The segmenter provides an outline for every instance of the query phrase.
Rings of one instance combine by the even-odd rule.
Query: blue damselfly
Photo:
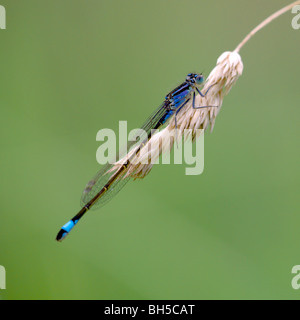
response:
[[[124,176],[131,160],[137,154],[148,139],[150,138],[151,130],[159,128],[167,123],[173,115],[175,118],[175,127],[177,126],[176,121],[177,115],[189,101],[192,101],[192,107],[195,109],[211,107],[212,106],[195,106],[195,98],[197,94],[205,97],[211,87],[203,94],[199,88],[204,83],[204,78],[202,74],[189,73],[187,76],[185,81],[173,90],[166,96],[164,101],[159,107],[148,119],[141,128],[146,133],[146,137],[130,156],[117,171],[112,172],[111,169],[113,165],[109,164],[105,165],[87,185],[83,192],[82,199],[82,208],[69,222],[64,225],[58,233],[56,239],[58,241],[62,241],[68,234],[87,211],[93,207],[98,207],[103,205],[106,203],[120,191],[129,180],[131,178]]]

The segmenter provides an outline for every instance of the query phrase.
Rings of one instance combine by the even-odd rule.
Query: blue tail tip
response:
[[[66,238],[66,236],[70,233],[66,231],[67,230],[61,229],[58,233],[56,237],[56,241],[60,242]]]
[[[77,224],[78,220],[73,220],[73,219],[71,220],[63,226],[57,235],[56,240],[60,242],[61,241],[66,237],[76,224]]]

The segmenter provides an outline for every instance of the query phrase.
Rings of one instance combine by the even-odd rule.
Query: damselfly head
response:
[[[193,84],[201,85],[204,81],[204,76],[201,74],[199,74],[191,73],[187,75],[186,81]]]

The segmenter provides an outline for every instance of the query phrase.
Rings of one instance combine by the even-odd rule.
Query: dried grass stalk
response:
[[[189,138],[194,141],[197,136],[197,129],[201,129],[206,130],[209,126],[212,132],[216,118],[222,106],[224,97],[228,94],[232,87],[243,72],[243,65],[241,57],[239,54],[240,49],[260,30],[272,21],[293,8],[295,5],[300,4],[300,0],[298,0],[276,12],[265,20],[249,33],[237,47],[233,52],[226,51],[218,58],[216,67],[211,72],[206,81],[202,92],[206,92],[209,87],[210,89],[208,93],[204,98],[197,94],[196,101],[196,106],[219,106],[217,107],[210,107],[196,110],[192,108],[192,102],[187,103],[177,116],[177,131],[176,136],[180,141],[184,136],[185,140]],[[130,177],[135,179],[139,178],[143,178],[148,174],[159,157],[164,152],[170,152],[176,140],[169,137],[174,137],[175,127],[175,117],[173,116],[167,127],[152,136],[145,145],[131,161],[127,168],[123,178]],[[133,150],[128,154],[117,162],[111,170],[113,171],[119,169],[137,150]],[[185,129],[191,129],[189,135],[184,135]]]
[[[184,108],[177,114],[177,130],[175,130],[175,117],[173,116],[167,127],[153,135],[145,145],[132,160],[128,166],[127,171],[124,177],[143,178],[149,173],[153,165],[158,159],[162,152],[170,152],[175,142],[174,133],[176,133],[176,138],[180,140],[184,137],[186,141],[189,138],[193,140],[197,137],[197,129],[202,129],[206,130],[209,125],[213,129],[214,124],[223,102],[224,97],[226,96],[243,71],[243,64],[240,55],[236,52],[224,52],[217,61],[217,65],[212,71],[206,81],[203,90],[205,92],[210,89],[205,97],[196,95],[195,106],[219,106],[200,109],[193,109],[192,105],[192,101],[186,104]],[[130,153],[116,163],[112,170],[116,170],[122,165],[137,151],[133,149]],[[185,129],[189,129],[189,135],[184,135]]]

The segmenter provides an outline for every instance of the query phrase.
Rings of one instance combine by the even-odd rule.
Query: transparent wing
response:
[[[115,172],[108,172],[114,166],[111,164],[107,164],[101,168],[101,169],[94,177],[86,186],[83,192],[81,200],[81,205],[83,206],[87,204],[90,200],[94,198],[99,191],[104,187],[109,179],[113,176]],[[100,207],[107,203],[110,199],[114,197],[125,185],[129,180],[129,178],[122,179],[121,175],[114,183],[92,207],[91,209],[95,209]]]
[[[82,206],[86,205],[90,201],[95,197],[111,178],[116,172],[110,172],[110,170],[115,164],[108,164],[103,166],[101,170],[89,181],[84,190],[82,195],[81,202]],[[148,118],[141,128],[141,132],[146,132],[146,140],[150,138],[151,129],[157,129],[163,124],[165,116],[170,112],[169,103],[170,102],[166,101],[160,105],[158,109]],[[113,183],[110,187],[95,203],[91,208],[98,208],[104,205],[118,193],[125,185],[130,179],[129,177],[123,178],[125,171],[124,174],[119,176]],[[128,149],[126,149],[126,152],[134,145],[138,142],[133,141],[128,143]],[[116,162],[124,155],[123,153],[116,156]],[[145,142],[145,140],[140,141],[140,145]]]

